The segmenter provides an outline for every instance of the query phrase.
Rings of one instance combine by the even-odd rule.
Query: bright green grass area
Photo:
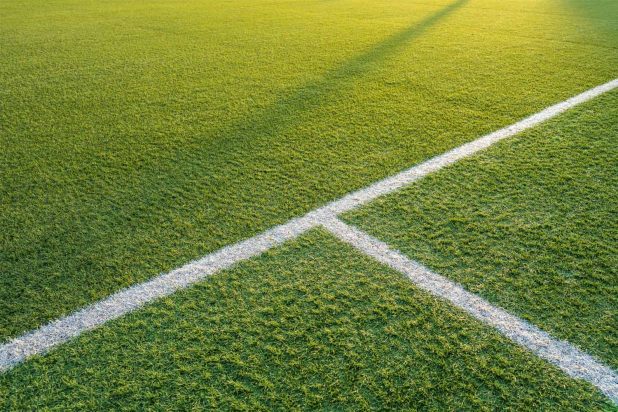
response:
[[[610,408],[602,396],[586,383],[576,381],[455,308],[416,289],[406,278],[341,244],[323,232],[314,231],[297,240],[148,307],[60,347],[47,356],[34,359],[0,377],[0,409],[117,410],[198,410],[202,408],[249,410],[360,410],[371,409],[468,410],[599,410]]]
[[[499,306],[523,317],[556,337],[570,341],[618,370],[618,194],[618,92],[613,92],[560,117],[421,181],[417,184],[350,214],[346,219],[442,274],[455,280]]]
[[[543,0],[464,0],[419,2],[404,0],[279,1],[3,0],[0,4],[0,314],[0,340],[4,340],[130,285],[171,269],[201,255],[250,236],[344,194],[617,76],[618,5],[615,1]]]

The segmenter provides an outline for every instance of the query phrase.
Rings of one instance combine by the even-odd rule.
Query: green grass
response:
[[[37,357],[0,377],[0,409],[21,410],[199,410],[203,408],[246,410],[351,410],[382,409],[449,410],[607,410],[611,406],[588,384],[570,379],[561,372],[460,311],[416,289],[406,278],[359,254],[320,231],[314,231],[295,241],[166,299],[87,334],[43,357]]]
[[[617,2],[561,0],[462,0],[429,2],[356,0],[326,1],[179,1],[3,0],[0,4],[0,246],[0,341],[14,336],[118,290],[268,228],[344,194],[617,76]]]
[[[524,318],[557,337],[566,340],[595,355],[614,368],[618,368],[618,209],[618,92],[612,92],[550,122],[492,148],[480,155],[461,162],[408,188],[349,214],[346,219],[442,274],[464,285],[467,289]]]

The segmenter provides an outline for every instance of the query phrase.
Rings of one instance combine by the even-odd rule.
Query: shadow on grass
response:
[[[393,55],[411,41],[420,36],[426,31],[467,3],[470,0],[457,0],[417,23],[387,38],[364,53],[350,59],[339,66],[325,73],[321,79],[311,82],[287,92],[285,96],[279,99],[269,107],[257,114],[249,117],[232,127],[225,135],[237,137],[245,132],[252,134],[266,135],[270,136],[279,132],[292,124],[299,118],[299,114],[317,106],[329,96],[336,92],[344,84],[371,71],[376,65]]]
[[[589,45],[604,47],[614,53],[618,48],[618,1],[614,0],[562,0],[560,3],[562,9],[569,10],[584,20],[578,19],[577,23],[571,26],[572,32],[578,34],[587,41],[578,40]]]
[[[305,167],[299,162],[295,163],[289,158],[300,145],[291,138],[283,136],[283,132],[301,121],[304,113],[321,105],[345,87],[376,68],[387,59],[403,49],[407,45],[466,4],[470,0],[456,0],[427,17],[386,38],[366,51],[325,72],[319,79],[281,93],[273,103],[262,109],[255,109],[243,118],[194,141],[190,151],[185,145],[178,145],[165,162],[157,165],[156,182],[151,183],[167,194],[185,190],[195,191],[194,185],[201,185],[205,193],[212,195],[212,186],[221,187],[223,191],[241,191],[246,189],[243,185],[251,185],[251,191],[257,194],[261,190],[271,193],[273,197],[285,196],[284,178],[277,184],[268,179],[255,179],[251,177],[263,164],[279,173],[286,173],[278,169],[279,162],[301,168]],[[319,151],[321,143],[317,140],[303,145],[303,159]],[[174,199],[165,197],[147,201],[153,203],[169,202],[170,206],[174,204]],[[143,187],[149,187],[150,183],[144,182]],[[267,190],[260,185],[268,185]],[[278,174],[270,172],[272,176]]]

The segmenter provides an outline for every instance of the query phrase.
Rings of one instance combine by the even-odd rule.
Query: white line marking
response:
[[[484,136],[478,139],[460,146],[436,157],[430,159],[411,168],[373,184],[364,189],[352,193],[325,206],[328,211],[335,214],[339,214],[354,209],[379,197],[397,190],[409,184],[462,159],[470,156],[502,140],[513,136],[525,130],[533,127],[558,115],[572,108],[618,87],[618,78],[609,82],[591,89],[562,102],[549,107],[516,123]]]
[[[103,300],[86,307],[72,314],[57,320],[10,341],[0,347],[0,371],[5,371],[30,356],[44,353],[55,346],[63,343],[70,339],[135,310],[148,303],[187,287],[218,271],[226,269],[238,262],[259,255],[272,248],[298,236],[316,225],[311,215],[298,219],[294,219],[285,224],[276,227],[250,239],[223,248],[198,260],[189,263],[179,268],[145,282],[120,291]]]
[[[256,256],[319,225],[325,219],[353,209],[394,191],[440,169],[478,152],[504,139],[512,136],[560,114],[567,110],[618,87],[618,78],[598,86],[509,126],[461,146],[341,198],[298,218],[241,242],[228,246],[170,272],[118,292],[107,298],[14,339],[0,346],[0,372],[5,371],[33,355],[45,353],[52,348],[101,325],[137,309],[150,302],[200,281],[210,275],[227,268],[243,260]]]
[[[618,404],[618,374],[589,355],[579,350],[567,342],[554,339],[547,333],[502,309],[496,307],[480,297],[467,291],[457,283],[435,273],[393,249],[383,242],[354,227],[350,226],[333,216],[323,222],[323,226],[338,238],[354,247],[367,255],[405,275],[420,288],[444,299],[481,321],[495,328],[508,338],[558,367],[572,377],[585,380],[595,386],[613,401]]]

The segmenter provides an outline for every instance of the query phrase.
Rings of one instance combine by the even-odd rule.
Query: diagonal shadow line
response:
[[[211,183],[217,180],[217,175],[209,172],[222,169],[229,173],[243,175],[254,172],[250,167],[256,165],[255,161],[247,162],[247,155],[255,160],[259,157],[266,156],[270,165],[275,159],[268,157],[275,146],[283,146],[286,150],[295,151],[294,142],[286,138],[276,139],[272,138],[302,120],[303,113],[319,105],[354,80],[376,68],[378,64],[401,49],[412,40],[416,38],[466,4],[470,0],[456,0],[420,21],[386,38],[367,51],[356,56],[328,71],[319,79],[281,93],[280,98],[265,108],[250,113],[242,119],[197,137],[190,145],[192,150],[187,150],[186,142],[167,152],[169,161],[157,164],[156,186],[165,186],[165,192],[174,192],[185,186],[193,186],[206,179]],[[175,202],[171,198],[161,199],[157,198],[156,202]],[[176,175],[173,179],[159,179],[163,175]],[[149,198],[149,192],[143,194],[144,201]],[[144,182],[142,187],[148,187],[148,183]]]
[[[343,84],[372,70],[376,64],[394,54],[406,44],[416,38],[467,3],[470,0],[457,0],[417,23],[385,39],[366,52],[350,59],[339,66],[325,73],[321,79],[306,84],[288,92],[286,97],[281,98],[258,114],[245,119],[229,129],[224,135],[238,137],[248,130],[254,136],[256,132],[260,135],[272,135],[291,125],[299,118],[299,114],[314,107],[341,88]]]
[[[160,209],[167,210],[178,203],[177,197],[165,195],[162,199],[160,193],[170,194],[178,192],[184,186],[195,185],[197,181],[204,178],[213,179],[214,174],[203,174],[205,168],[211,170],[221,166],[225,172],[243,167],[243,157],[247,156],[248,149],[237,150],[246,140],[251,139],[251,150],[261,143],[267,146],[277,142],[269,138],[300,120],[301,113],[315,107],[342,87],[345,83],[370,71],[376,64],[397,52],[406,43],[417,37],[468,2],[470,0],[457,0],[437,12],[376,44],[373,48],[350,59],[324,74],[322,78],[282,93],[281,98],[268,107],[248,116],[241,121],[216,133],[214,138],[199,147],[197,151],[187,150],[186,145],[179,145],[168,154],[169,162],[154,164],[158,172],[148,174],[143,178],[139,195],[135,195],[130,199],[148,205],[158,202]],[[123,225],[125,215],[119,215],[118,220],[114,219],[116,224]],[[133,228],[126,226],[122,231],[123,235],[130,234]],[[102,206],[101,211],[120,206],[114,204]],[[175,179],[162,179],[161,175],[177,175]],[[201,173],[198,180],[193,173]],[[164,190],[152,190],[153,187]],[[140,220],[143,212],[139,212]],[[229,167],[233,163],[235,167]]]
[[[272,139],[272,137],[302,120],[302,113],[314,108],[355,79],[377,68],[377,64],[394,54],[412,40],[419,37],[426,31],[466,4],[470,0],[456,0],[420,21],[386,38],[367,51],[347,60],[338,66],[328,71],[319,79],[280,93],[281,97],[263,109],[251,112],[242,119],[197,137],[192,146],[193,150],[187,151],[185,145],[178,145],[173,152],[167,152],[171,163],[157,165],[159,174],[170,175],[177,175],[173,189],[177,189],[183,179],[179,176],[193,168],[192,176],[185,183],[192,186],[197,174],[205,168],[225,167],[232,163],[242,170],[247,152],[243,145],[249,145],[254,157],[261,149],[267,154],[274,145],[285,145],[291,143],[285,139]],[[190,167],[179,166],[184,164]]]
[[[187,143],[176,146],[168,152],[168,161],[156,165],[157,171],[154,184],[168,193],[179,191],[181,187],[205,183],[204,178],[210,183],[217,181],[217,173],[210,173],[215,170],[225,170],[227,174],[231,173],[242,175],[253,173],[257,158],[266,156],[264,161],[272,165],[276,159],[269,157],[275,146],[279,146],[290,152],[295,151],[294,142],[286,138],[272,138],[301,121],[303,113],[315,107],[357,78],[376,68],[378,64],[401,49],[412,40],[416,38],[466,4],[470,0],[456,0],[420,21],[386,38],[367,51],[348,60],[328,71],[319,79],[281,93],[282,97],[263,109],[252,112],[242,119],[197,137],[190,145],[193,150],[187,150]],[[143,202],[175,202],[172,198],[148,200],[155,192],[148,191],[142,194]],[[160,179],[163,174],[174,178]],[[144,181],[142,187],[149,187],[149,183]],[[254,161],[247,162],[248,155]]]

